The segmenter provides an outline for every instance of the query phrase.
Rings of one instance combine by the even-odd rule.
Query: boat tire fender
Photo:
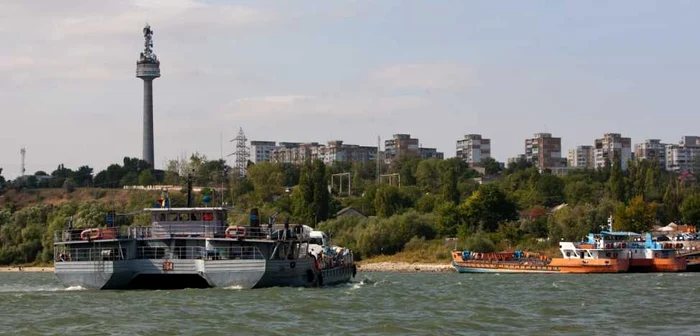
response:
[[[291,263],[290,261],[290,268],[293,268],[291,269],[295,268],[296,264],[293,260]]]
[[[356,264],[355,266],[353,263],[352,270],[352,274],[353,278],[356,276],[357,270]]]

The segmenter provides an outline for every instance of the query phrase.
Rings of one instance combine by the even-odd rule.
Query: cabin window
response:
[[[571,255],[571,252],[568,252],[567,250],[566,255],[568,257],[572,256]]]
[[[163,213],[158,214],[154,215],[156,221],[166,221],[166,215]]]
[[[171,213],[169,214],[168,215],[168,221],[178,221],[179,219],[179,214],[177,213]]]
[[[611,255],[612,254],[608,252],[607,254],[606,252],[606,257],[608,257],[608,259]]]
[[[190,216],[190,220],[193,221],[199,221],[201,216],[199,215],[201,214],[195,213],[191,213]]]

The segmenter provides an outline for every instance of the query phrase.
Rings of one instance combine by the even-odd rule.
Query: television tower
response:
[[[147,162],[152,169],[154,166],[154,142],[153,119],[153,80],[160,77],[159,61],[157,57],[153,52],[153,41],[152,39],[153,31],[147,23],[143,29],[143,33],[145,40],[144,44],[145,48],[137,62],[136,73],[136,77],[142,79],[144,83],[143,100],[143,146],[142,159]]]
[[[22,147],[20,151],[21,155],[21,176],[25,176],[26,169],[25,168],[25,164],[26,148]]]

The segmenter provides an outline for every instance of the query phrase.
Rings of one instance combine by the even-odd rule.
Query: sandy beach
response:
[[[379,263],[358,264],[358,271],[365,272],[387,272],[406,273],[410,272],[413,273],[417,272],[432,273],[436,273],[453,272],[454,270],[450,264],[430,264],[418,263],[396,262],[377,262]]]
[[[35,272],[33,273],[42,272],[54,272],[54,268],[49,266],[45,267],[26,267],[22,266],[21,270],[19,266],[0,266],[0,273],[19,272]]]

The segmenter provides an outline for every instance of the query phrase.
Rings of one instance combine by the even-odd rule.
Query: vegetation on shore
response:
[[[263,222],[274,216],[279,223],[285,220],[312,225],[330,233],[335,243],[353,249],[358,257],[411,262],[439,262],[449,260],[449,251],[455,247],[483,251],[522,249],[556,252],[556,242],[563,240],[579,240],[585,233],[599,231],[610,215],[615,216],[615,230],[646,231],[657,225],[673,221],[696,225],[700,222],[700,189],[693,175],[667,172],[654,161],[631,162],[624,172],[617,161],[595,170],[576,170],[562,177],[547,171],[540,172],[527,162],[516,162],[503,169],[493,160],[485,160],[479,172],[458,159],[439,160],[404,157],[390,165],[381,165],[381,174],[396,174],[399,178],[388,180],[378,179],[375,163],[353,164],[339,161],[328,167],[318,160],[299,166],[271,163],[249,164],[246,176],[238,176],[221,160],[209,160],[196,154],[186,161],[170,161],[164,170],[150,170],[142,160],[127,158],[94,175],[91,167],[83,166],[74,171],[61,165],[50,174],[44,172],[7,182],[0,175],[0,264],[49,263],[53,260],[53,231],[64,228],[70,218],[77,229],[104,225],[107,211],[127,214],[152,205],[162,195],[157,191],[120,189],[125,185],[167,184],[184,186],[188,177],[197,185],[206,187],[193,201],[199,206],[202,195],[209,195],[213,204],[234,204],[237,210],[229,216],[229,224],[246,224],[248,208],[259,208]],[[148,221],[142,215],[120,217],[120,225],[144,225]],[[347,206],[364,213],[367,217],[334,217],[337,212]],[[171,206],[185,206],[185,192],[170,192]],[[344,177],[341,195],[336,173],[350,173],[351,184]],[[457,244],[446,239],[457,236]]]

